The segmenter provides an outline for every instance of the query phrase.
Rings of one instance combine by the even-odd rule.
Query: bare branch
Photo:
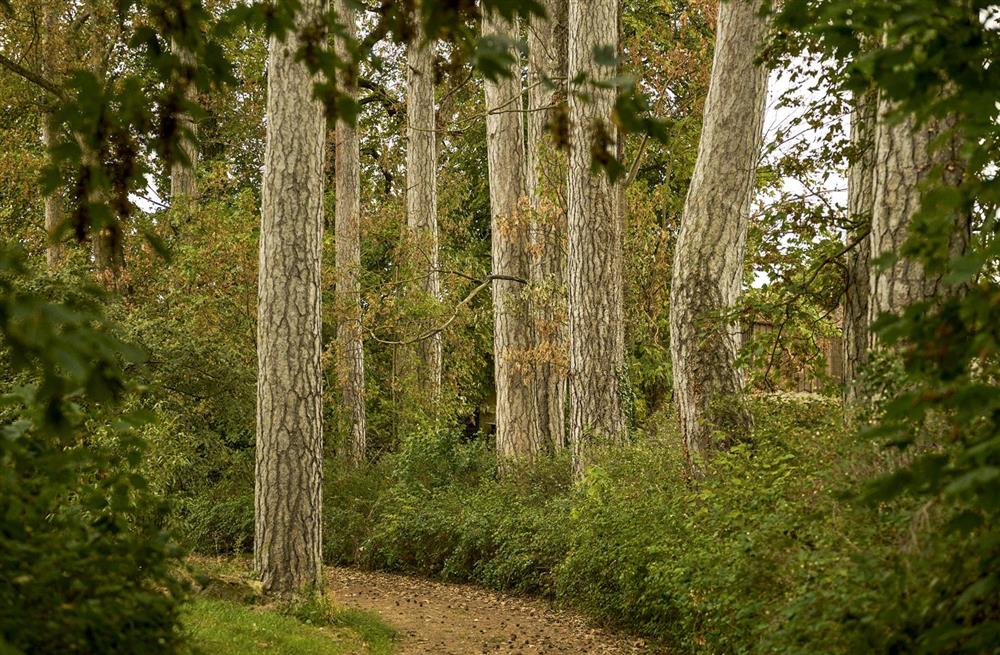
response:
[[[644,134],[634,161],[632,166],[624,183],[625,188],[626,187],[630,186],[635,179],[644,156],[649,137],[649,134]]]
[[[446,330],[458,317],[461,309],[469,304],[474,298],[494,281],[510,281],[522,284],[527,284],[526,280],[512,276],[502,275],[490,275],[485,279],[455,306],[453,313],[444,323],[414,338],[403,340],[389,340],[380,338],[373,330],[369,329],[369,334],[376,342],[386,345],[410,345],[430,339]]]

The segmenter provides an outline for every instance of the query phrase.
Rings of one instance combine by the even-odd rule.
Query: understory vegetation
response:
[[[611,626],[650,637],[669,652],[772,653],[942,652],[956,648],[964,629],[982,620],[982,607],[953,601],[977,579],[975,537],[937,529],[956,517],[959,508],[907,497],[881,502],[874,487],[859,492],[858,480],[871,480],[897,463],[874,441],[845,433],[839,402],[815,394],[775,393],[753,399],[757,428],[753,444],[718,457],[705,479],[691,486],[670,415],[659,415],[620,452],[596,465],[581,484],[573,485],[569,457],[556,458],[497,478],[495,457],[485,445],[445,431],[410,436],[398,452],[357,470],[331,462],[325,480],[324,558],[329,562],[474,582],[506,591],[543,595],[580,609]],[[244,484],[221,491],[210,519],[188,533],[195,548],[230,553],[245,548],[252,538],[252,497]],[[232,479],[250,476],[246,463]],[[982,634],[980,647],[991,643],[992,635]]]

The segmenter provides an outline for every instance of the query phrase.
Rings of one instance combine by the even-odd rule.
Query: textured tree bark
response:
[[[426,41],[418,20],[417,32],[407,51],[407,140],[406,169],[407,173],[406,212],[414,271],[421,277],[423,294],[437,301],[441,301],[437,212],[436,173],[436,116],[435,107],[434,46]],[[439,333],[417,344],[419,359],[418,381],[421,387],[430,391],[435,398],[440,394],[442,371],[442,341]]]
[[[336,233],[336,289],[338,316],[337,377],[348,422],[348,454],[351,461],[357,465],[364,461],[366,447],[366,429],[364,361],[360,284],[361,261],[360,253],[360,146],[357,127],[338,117],[336,128],[336,170],[335,175],[336,197],[335,227]],[[336,0],[335,6],[339,20],[346,26],[347,36],[354,39],[356,32],[356,19],[354,11],[346,0]],[[357,97],[357,72],[353,70],[339,74],[342,91],[353,98]],[[337,39],[338,52],[346,58],[347,52],[342,39]]]
[[[53,239],[63,219],[63,209],[59,191],[57,190],[45,196],[44,205],[44,223],[47,237],[46,250],[46,264],[49,271],[55,271],[62,258],[62,245]],[[58,21],[56,13],[51,6],[46,5],[43,10],[43,20],[45,32],[42,36],[44,54],[40,61],[40,69],[47,75],[53,67],[50,62],[57,57],[54,51],[52,42],[58,29]],[[51,129],[51,114],[46,111],[41,118],[41,134],[43,146],[48,150],[54,145],[53,135]]]
[[[567,34],[568,0],[543,0],[546,18],[533,17],[528,30],[529,55],[528,68],[527,159],[527,187],[531,205],[530,226],[530,248],[532,256],[530,272],[533,324],[535,335],[536,397],[539,439],[553,450],[561,450],[566,444],[566,398],[568,367],[566,285],[566,157],[559,143],[552,137],[551,128],[565,112],[568,47]]]
[[[520,71],[518,67],[511,77],[484,83],[487,112],[487,144],[491,209],[492,274],[512,277],[527,281],[530,274],[529,223],[524,135],[521,108],[522,101]],[[494,314],[494,361],[496,393],[496,450],[500,460],[533,459],[542,449],[536,412],[536,386],[529,298],[524,293],[524,284],[509,280],[494,279],[492,283]],[[484,36],[499,35],[509,37],[515,36],[515,26],[498,15],[489,13],[483,17],[482,31]]]
[[[323,224],[323,179],[325,123],[323,105],[312,96],[313,79],[303,63],[294,61],[300,38],[292,31],[283,43],[273,36],[269,43],[267,126],[260,243],[258,311],[258,385],[255,495],[255,569],[266,593],[295,593],[318,587],[321,579],[322,426],[321,255]],[[300,29],[317,22],[324,0],[304,0],[297,22]]]
[[[170,174],[171,184],[171,201],[175,203],[196,200],[198,196],[197,179],[196,173],[199,156],[197,141],[198,127],[192,116],[187,112],[182,112],[177,117],[181,137],[179,143],[179,149],[183,156],[183,160],[172,161]],[[177,54],[184,66],[194,66],[194,61],[191,53],[172,42],[172,48]],[[190,84],[186,84],[185,99],[189,102],[194,102],[196,95],[196,89]]]
[[[620,391],[624,365],[622,262],[622,233],[617,185],[603,172],[592,170],[593,157],[615,156],[617,152],[617,132],[612,120],[615,90],[594,86],[592,82],[614,78],[616,67],[600,65],[594,58],[596,48],[609,48],[612,53],[617,52],[618,32],[618,0],[570,0],[568,16],[569,36],[568,63],[571,80],[584,73],[588,79],[585,90],[590,96],[589,101],[574,93],[569,100],[570,130],[570,150],[568,176],[568,258],[570,439],[576,475],[581,475],[598,450],[621,444],[624,437],[624,420]]]
[[[97,227],[90,232],[91,248],[95,274],[100,283],[113,290],[119,287],[124,266],[124,246],[122,229],[117,220],[113,219],[111,223]],[[84,164],[94,170],[100,166],[99,156],[87,143],[79,140],[83,148]],[[93,188],[88,193],[88,203],[92,205],[107,205],[108,195],[105,189]]]
[[[124,267],[124,250],[120,226],[116,225],[106,225],[91,233],[92,254],[97,277],[104,285],[110,288],[117,288],[121,279],[121,274]]]
[[[932,120],[918,127],[911,116],[897,122],[884,118],[893,109],[890,103],[880,99],[878,108],[879,116],[875,139],[872,226],[870,237],[871,258],[878,258],[888,253],[899,253],[908,236],[911,222],[921,205],[921,187],[935,168],[941,167],[943,185],[959,185],[964,172],[959,154],[960,142],[954,135],[936,148],[931,147],[951,126],[946,122]],[[872,265],[870,272],[868,317],[870,323],[886,312],[898,312],[913,303],[955,292],[944,280],[944,275],[927,272],[921,262],[900,256],[888,269]],[[964,251],[970,240],[970,217],[967,213],[962,215],[953,233],[950,246],[952,255],[957,255]],[[877,334],[871,333],[868,338],[870,347],[877,347]]]
[[[752,417],[743,397],[744,383],[736,361],[740,328],[734,320],[722,316],[734,308],[741,292],[749,211],[761,146],[768,71],[755,64],[756,51],[765,33],[766,21],[758,15],[759,2],[735,0],[720,4],[714,59],[696,164],[687,196],[672,271],[670,319],[674,391],[685,449],[697,473],[695,457],[729,445],[735,439],[747,437],[752,427]]]
[[[55,271],[62,258],[62,245],[53,239],[63,219],[62,202],[58,190],[46,195],[44,202],[44,224],[48,239],[46,247],[46,263],[49,271]],[[42,140],[46,150],[53,145],[49,114],[42,116]]]
[[[847,253],[843,327],[844,400],[850,403],[855,397],[857,376],[865,363],[868,349],[868,310],[870,242],[867,236],[870,232],[874,197],[874,143],[877,103],[877,95],[872,91],[856,97],[851,118],[851,141],[855,151],[848,173],[848,214],[854,227],[847,235],[848,242],[857,244]]]

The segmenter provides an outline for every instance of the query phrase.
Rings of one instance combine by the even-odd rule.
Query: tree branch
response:
[[[58,86],[36,73],[16,63],[2,54],[0,54],[0,65],[19,76],[61,99],[64,97],[62,91]]]
[[[792,307],[799,298],[805,295],[807,289],[816,279],[821,271],[830,263],[839,263],[841,258],[856,247],[869,236],[870,229],[858,233],[853,240],[849,241],[844,247],[820,261],[814,268],[810,276],[802,283],[798,285],[799,289],[789,298],[784,302],[785,308],[784,318],[779,326],[764,374],[764,382],[771,390],[775,389],[768,379],[774,364],[778,348],[786,325],[791,319]]]
[[[630,186],[637,176],[639,168],[644,156],[649,137],[649,134],[644,134],[634,161],[628,174],[624,182],[624,186],[626,187]]]
[[[403,340],[389,340],[380,338],[373,330],[369,329],[369,334],[376,342],[386,345],[410,345],[430,339],[446,330],[457,319],[461,308],[468,305],[474,298],[494,281],[509,281],[527,285],[527,280],[511,276],[503,275],[490,275],[485,279],[457,304],[451,316],[442,324],[414,338]]]

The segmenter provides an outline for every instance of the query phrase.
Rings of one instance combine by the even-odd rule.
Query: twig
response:
[[[490,275],[485,279],[457,304],[451,316],[442,324],[414,338],[403,340],[389,340],[380,338],[373,330],[369,329],[369,333],[376,342],[386,345],[411,345],[432,338],[447,329],[457,318],[461,308],[468,305],[476,296],[493,282],[499,280],[516,282],[522,284],[527,284],[526,280],[512,276],[500,275]]]
[[[462,81],[455,85],[445,93],[439,101],[439,105],[442,106],[456,93],[460,90],[473,79],[473,72],[471,69],[466,77]]]
[[[797,286],[801,289],[806,289],[812,284],[827,264],[838,261],[846,254],[862,242],[870,234],[870,229],[860,233],[851,241],[835,253],[825,258],[816,265],[812,273],[806,281]],[[769,379],[769,375],[772,369],[780,340],[786,325],[791,318],[791,311],[793,304],[806,292],[799,290],[785,302],[785,316],[778,328],[767,366],[764,373],[764,383],[773,389]]]
[[[775,335],[774,341],[769,358],[768,364],[765,370],[763,379],[769,390],[774,391],[775,387],[770,383],[769,376],[773,366],[778,348],[784,329],[791,317],[792,302],[787,302],[785,308],[785,315]]]
[[[148,202],[157,206],[164,209],[168,209],[172,206],[170,205],[136,192],[133,192],[132,196],[133,195],[141,200]]]
[[[645,149],[648,142],[649,136],[648,134],[644,134],[634,161],[630,171],[624,183],[625,187],[629,187],[634,180],[638,172],[639,167],[643,159],[645,153]]]

